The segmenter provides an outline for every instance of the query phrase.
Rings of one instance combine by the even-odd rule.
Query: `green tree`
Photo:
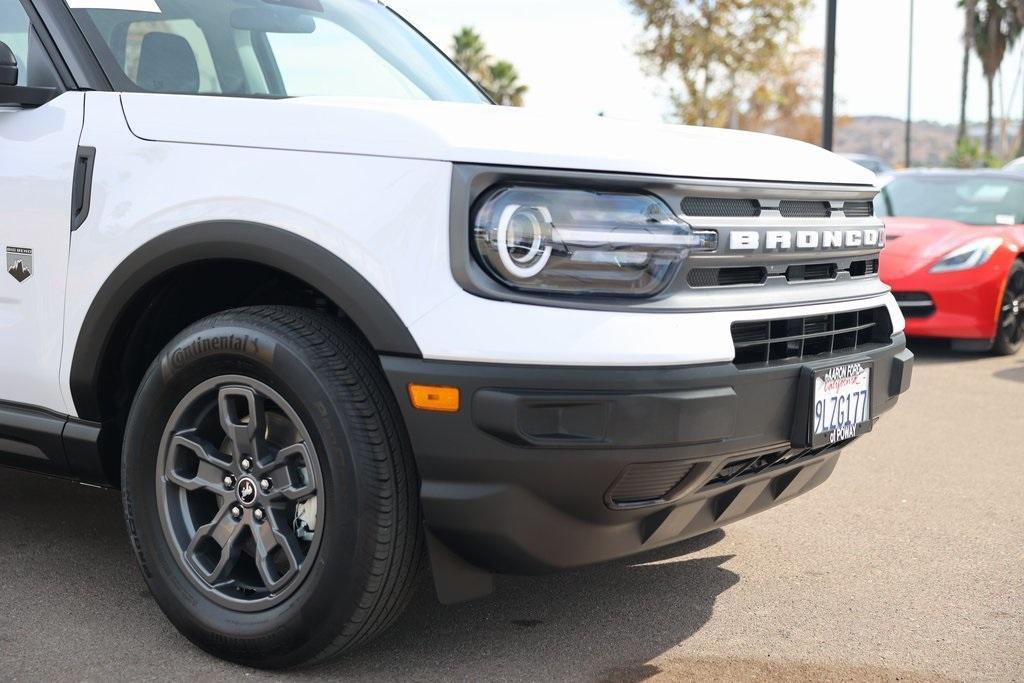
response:
[[[498,104],[508,106],[523,106],[524,97],[529,88],[519,82],[519,75],[514,65],[506,61],[499,61],[489,66],[489,72],[487,81],[484,86]]]
[[[1011,6],[1012,0],[979,0],[974,20],[973,41],[976,52],[981,62],[987,85],[987,115],[984,148],[985,155],[989,157],[993,153],[994,109],[994,80],[1000,69],[1007,50],[1013,43],[1019,33],[1016,8]]]
[[[452,49],[452,59],[463,71],[477,82],[498,104],[506,106],[523,106],[528,87],[520,82],[518,71],[512,63],[503,60],[495,61],[489,53],[481,36],[471,27],[466,26],[453,36]]]
[[[453,36],[452,53],[452,59],[465,73],[478,82],[482,81],[487,76],[490,57],[487,53],[486,48],[481,36],[471,27],[466,26]]]
[[[796,71],[792,61],[797,50],[800,26],[813,0],[629,0],[629,4],[643,22],[643,34],[638,51],[649,72],[681,84],[672,90],[672,100],[677,118],[683,123],[718,126],[738,126],[753,96],[763,96],[766,79]]]

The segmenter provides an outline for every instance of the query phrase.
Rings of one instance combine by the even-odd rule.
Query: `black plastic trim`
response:
[[[71,213],[71,228],[72,232],[76,231],[83,225],[89,214],[91,201],[93,174],[96,152],[95,147],[78,147],[74,174]]]
[[[42,106],[57,96],[59,92],[54,88],[23,86],[0,86],[0,105],[14,105],[29,108]]]
[[[404,417],[421,479],[422,508],[427,529],[450,551],[476,568],[499,573],[539,573],[605,561],[692,536],[760,511],[805,492],[827,477],[838,454],[834,451],[815,451],[708,486],[723,465],[792,449],[793,426],[808,409],[800,397],[804,364],[744,369],[729,363],[649,368],[547,367],[456,363],[383,356],[381,362]],[[873,363],[871,410],[875,419],[894,407],[909,381],[905,365],[913,359],[899,333],[885,345],[866,352],[828,359],[822,367],[864,359]],[[609,494],[629,469],[637,465],[679,467],[692,465],[683,478],[657,500],[616,501]],[[406,388],[410,382],[459,387],[463,406],[456,413],[432,413],[413,409]]]
[[[84,421],[38,407],[4,402],[0,402],[0,465],[56,476],[69,477],[88,483],[103,486],[116,486],[117,473],[104,472],[99,455],[100,425]]]
[[[88,420],[100,421],[106,418],[102,413],[98,386],[100,369],[113,332],[120,318],[147,284],[178,267],[209,260],[229,259],[265,265],[292,275],[322,293],[350,317],[378,353],[421,358],[421,351],[407,328],[383,296],[354,269],[325,248],[287,230],[256,223],[237,221],[216,221],[188,225],[162,234],[142,246],[123,260],[98,291],[79,331],[70,373],[71,392],[78,414]]]

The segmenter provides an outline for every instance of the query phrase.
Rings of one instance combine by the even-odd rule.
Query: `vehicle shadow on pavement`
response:
[[[725,531],[717,530],[696,538],[632,558],[581,570],[541,577],[501,577],[495,595],[484,601],[442,608],[435,600],[429,581],[425,581],[403,618],[389,634],[329,668],[306,673],[344,677],[359,676],[372,669],[374,662],[390,660],[389,671],[399,679],[425,677],[479,679],[520,679],[623,678],[624,672],[642,672],[646,663],[691,637],[710,620],[717,597],[740,581],[738,575],[722,567],[732,555],[686,559],[686,555],[708,549],[725,538]],[[404,664],[396,667],[396,652]]]
[[[436,601],[428,576],[423,579],[408,610],[384,637],[326,667],[269,675],[221,662],[196,649],[172,628],[151,598],[133,559],[122,522],[119,495],[0,467],[0,623],[0,667],[12,676],[38,680],[61,678],[136,678],[235,680],[241,674],[251,678],[317,678],[440,679],[622,678],[623,672],[640,671],[646,663],[690,637],[709,622],[717,597],[740,581],[738,576],[722,566],[732,555],[686,559],[686,555],[706,550],[726,537],[721,530],[636,557],[591,568],[543,577],[501,577],[493,598],[445,608]]]
[[[993,374],[995,378],[1019,382],[1024,383],[1024,361],[1020,361],[1017,365],[998,371]]]
[[[948,340],[921,338],[913,338],[908,341],[908,347],[915,355],[915,363],[924,365],[929,364],[961,363],[988,359],[992,357],[988,353],[973,351],[955,351]]]

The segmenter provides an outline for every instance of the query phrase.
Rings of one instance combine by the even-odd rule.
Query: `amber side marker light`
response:
[[[451,413],[459,411],[460,406],[460,392],[459,388],[413,384],[409,384],[408,388],[411,402],[414,408],[426,411]]]

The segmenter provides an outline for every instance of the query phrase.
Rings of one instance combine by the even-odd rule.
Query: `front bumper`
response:
[[[936,274],[918,273],[904,278],[887,280],[899,304],[906,320],[905,333],[911,337],[929,337],[959,339],[992,340],[997,332],[997,315],[1006,279],[1007,268],[987,267],[960,272]],[[922,305],[926,296],[931,306]]]
[[[769,508],[810,489],[829,477],[839,453],[834,449],[813,451],[794,447],[792,438],[802,368],[864,359],[873,361],[872,417],[890,410],[909,385],[913,359],[900,333],[887,344],[853,355],[741,370],[731,363],[652,369],[551,368],[450,363],[397,357],[382,357],[382,365],[401,407],[422,480],[422,506],[428,531],[450,552],[476,567],[492,573],[539,573],[605,561],[685,539]],[[406,393],[409,382],[460,387],[463,400],[460,412],[447,414],[416,411]]]

